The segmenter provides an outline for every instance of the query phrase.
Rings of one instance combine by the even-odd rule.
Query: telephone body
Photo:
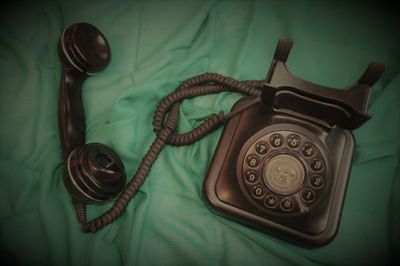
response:
[[[290,39],[280,38],[274,57],[269,70],[261,97],[262,101],[252,105],[228,121],[225,126],[204,183],[203,192],[206,203],[214,211],[226,217],[275,236],[305,246],[321,246],[330,242],[336,234],[338,227],[350,172],[355,143],[351,130],[362,125],[370,117],[366,112],[370,88],[382,74],[384,68],[382,64],[371,63],[359,80],[354,85],[342,90],[325,87],[300,79],[289,72],[286,62],[293,43]],[[251,96],[240,100],[232,107],[232,112],[245,108],[252,101]]]

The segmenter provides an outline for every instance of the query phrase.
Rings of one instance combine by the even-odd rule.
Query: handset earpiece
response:
[[[118,195],[124,186],[126,177],[122,161],[112,149],[100,143],[85,144],[85,119],[81,91],[82,85],[86,78],[101,71],[110,63],[111,53],[106,37],[95,27],[87,23],[78,23],[69,27],[63,32],[59,44],[59,53],[63,68],[60,90],[60,137],[64,159],[67,160],[64,178],[64,184],[74,200],[78,202],[89,203],[98,203],[107,201]]]

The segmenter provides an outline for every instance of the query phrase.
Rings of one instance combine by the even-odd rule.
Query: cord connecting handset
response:
[[[105,37],[95,26],[85,23],[78,23],[69,27],[63,32],[59,45],[59,51],[63,69],[60,91],[60,138],[63,156],[66,161],[64,183],[76,206],[77,214],[84,232],[95,232],[114,221],[122,214],[145,180],[158,156],[165,145],[179,146],[192,144],[224,124],[226,124],[204,183],[204,195],[206,201],[212,209],[225,216],[263,231],[303,245],[323,245],[332,239],[337,229],[350,169],[354,143],[350,130],[359,126],[370,117],[365,112],[367,108],[369,89],[382,73],[383,65],[371,64],[356,84],[346,90],[334,90],[304,81],[290,74],[285,63],[293,42],[288,39],[280,39],[267,79],[263,80],[238,81],[215,73],[206,73],[186,80],[172,93],[164,98],[157,107],[153,119],[153,127],[156,135],[133,177],[127,184],[123,162],[111,148],[99,143],[85,144],[85,120],[81,89],[86,78],[104,69],[111,60],[111,50]],[[179,106],[183,100],[218,92],[233,91],[249,96],[239,101],[227,115],[222,112],[212,115],[192,131],[185,133],[176,132],[179,116]],[[86,215],[86,204],[97,204],[109,201],[116,197],[112,207],[99,216],[88,221]]]

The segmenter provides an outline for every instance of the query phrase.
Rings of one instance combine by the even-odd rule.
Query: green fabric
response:
[[[0,4],[0,126],[0,255],[2,264],[39,265],[363,265],[389,264],[395,257],[400,243],[399,113],[400,91],[400,24],[395,9],[373,2],[315,1],[90,1],[74,0]],[[87,122],[86,142],[101,142],[114,148],[124,161],[129,180],[154,137],[151,121],[153,112],[159,101],[185,79],[204,72],[216,72],[239,79],[264,79],[280,36],[292,37],[295,43],[288,61],[289,68],[298,76],[327,86],[342,87],[353,84],[371,60],[386,64],[386,72],[373,88],[369,111],[374,118],[354,132],[357,142],[356,152],[339,231],[333,242],[322,248],[306,249],[288,243],[213,214],[204,204],[202,197],[202,184],[220,135],[222,128],[191,146],[165,148],[156,162],[147,180],[122,217],[96,234],[84,234],[80,230],[71,201],[62,182],[63,164],[58,136],[58,92],[61,68],[57,52],[57,43],[63,29],[71,24],[84,21],[96,25],[108,38],[112,51],[112,62],[102,73],[88,79],[82,88]],[[188,131],[210,114],[222,110],[227,112],[240,95],[231,93],[224,93],[183,102],[178,131]],[[87,208],[89,217],[97,216],[110,207],[111,203]]]

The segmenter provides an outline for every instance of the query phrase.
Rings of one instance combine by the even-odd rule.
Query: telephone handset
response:
[[[289,72],[286,63],[292,44],[290,39],[280,38],[274,57],[261,94],[261,101],[255,104],[249,104],[252,98],[245,98],[236,103],[231,111],[246,109],[226,123],[204,184],[204,192],[205,200],[212,209],[227,217],[276,236],[304,246],[321,246],[331,241],[337,232],[354,150],[355,142],[350,130],[360,127],[370,117],[366,112],[370,87],[377,81],[384,69],[383,64],[371,63],[357,83],[347,89],[339,90],[320,86],[298,78]]]

